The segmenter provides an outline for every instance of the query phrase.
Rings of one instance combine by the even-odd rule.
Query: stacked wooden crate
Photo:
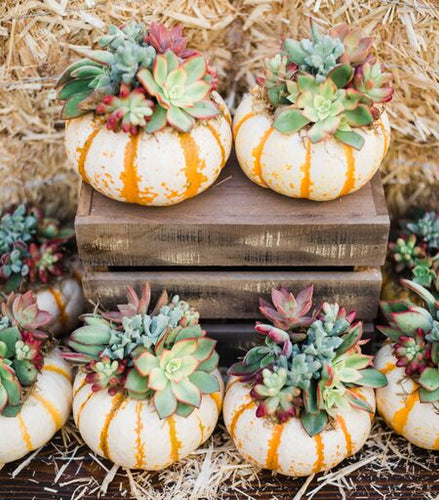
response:
[[[101,195],[87,185],[82,186],[76,221],[76,230],[80,257],[85,267],[84,287],[87,298],[105,308],[123,302],[127,284],[138,286],[147,279],[156,295],[163,288],[182,297],[198,308],[207,331],[219,339],[221,351],[234,350],[251,338],[254,320],[259,318],[258,301],[259,296],[268,297],[272,287],[282,284],[296,292],[310,283],[314,283],[316,299],[337,301],[358,312],[358,318],[370,323],[376,316],[381,282],[380,265],[384,263],[389,227],[389,220],[379,173],[358,193],[331,202],[321,203],[287,198],[251,183],[241,171],[235,159],[231,158],[218,181],[212,188],[195,198],[171,207],[144,207],[116,202]]]

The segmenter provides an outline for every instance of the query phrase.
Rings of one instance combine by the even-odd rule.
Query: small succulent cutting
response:
[[[421,216],[413,220],[407,220],[399,222],[401,227],[392,238],[392,240],[389,244],[389,259],[397,276],[411,279],[416,283],[429,289],[432,293],[437,295],[439,292],[439,214],[435,212],[426,212]]]
[[[39,309],[34,294],[30,291],[23,295],[12,293],[5,299],[1,299],[0,320],[0,415],[6,417],[13,417],[18,414],[43,365],[44,356],[52,344],[51,337],[44,327],[51,321],[52,317],[48,312]]]
[[[419,394],[421,402],[434,402],[439,401],[439,301],[423,286],[413,281],[407,280],[402,280],[403,284],[418,296],[424,302],[425,308],[408,301],[381,302],[381,308],[388,324],[377,328],[393,342],[393,352],[397,360],[397,366],[404,368],[406,375],[414,380],[419,386]]]
[[[150,288],[146,283],[140,298],[132,288],[128,286],[128,304],[118,306],[118,311],[97,312],[83,316],[85,325],[72,333],[67,343],[71,351],[64,354],[65,358],[75,363],[82,363],[87,374],[86,381],[91,384],[93,391],[106,390],[111,395],[124,390],[131,398],[141,400],[151,400],[160,418],[165,418],[175,413],[182,416],[189,416],[195,408],[200,406],[203,394],[210,394],[220,391],[219,381],[212,372],[218,367],[218,356],[215,350],[216,341],[208,337],[199,324],[199,313],[175,295],[171,300],[164,291],[154,308],[149,312],[151,295]]]
[[[0,285],[3,284],[7,292],[19,289],[27,284],[47,284],[52,278],[62,275],[65,269],[65,262],[68,250],[66,245],[74,235],[73,228],[63,227],[58,220],[46,217],[40,209],[21,205],[15,208],[11,207],[0,212]]]
[[[152,23],[148,31],[144,25],[132,22],[121,28],[111,25],[108,34],[100,38],[100,50],[79,49],[79,53],[84,57],[67,68],[58,80],[59,98],[65,102],[62,114],[62,119],[72,119],[91,111],[104,116],[108,130],[137,134],[141,130],[151,133],[161,130],[168,125],[182,132],[189,132],[197,120],[208,119],[218,115],[219,111],[210,95],[217,85],[216,73],[208,64],[203,54],[187,48],[187,39],[182,35],[182,26],[175,26],[169,29],[160,24]]]
[[[340,141],[357,149],[361,149],[364,143],[364,138],[354,130],[360,127],[370,127],[380,116],[383,104],[391,100],[393,93],[389,75],[371,53],[373,37],[363,37],[360,31],[343,24],[334,27],[326,34],[322,33],[316,23],[311,21],[311,39],[295,40],[288,38],[283,43],[280,53],[265,61],[265,77],[257,80],[264,97],[275,111],[274,127],[283,134],[292,134],[304,129],[308,138],[314,143],[321,141],[333,136]]]
[[[266,336],[264,344],[250,349],[244,358],[230,367],[228,375],[236,376],[251,386],[251,395],[258,404],[256,412],[257,417],[272,418],[280,424],[292,417],[300,418],[305,430],[312,436],[324,430],[333,416],[339,411],[352,406],[370,412],[374,410],[355,392],[358,387],[381,387],[387,385],[386,377],[372,366],[371,356],[362,354],[362,324],[355,321],[355,312],[348,312],[337,304],[323,303],[319,310],[309,314],[313,306],[313,289],[311,285],[295,296],[283,287],[272,290],[272,303],[260,299],[260,311],[272,324],[256,324],[256,331]]]

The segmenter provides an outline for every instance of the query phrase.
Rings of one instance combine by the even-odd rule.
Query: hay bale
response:
[[[0,130],[3,152],[1,166],[0,203],[26,198],[45,203],[53,210],[62,209],[64,213],[74,213],[77,179],[67,168],[62,144],[63,125],[59,118],[59,104],[55,99],[53,84],[62,69],[75,57],[74,46],[91,45],[106,30],[109,23],[122,24],[131,19],[141,20],[147,23],[157,19],[169,25],[178,21],[184,24],[191,44],[207,53],[212,63],[218,68],[222,92],[232,107],[237,105],[243,92],[253,85],[265,58],[273,54],[283,36],[305,35],[308,28],[308,17],[313,17],[326,26],[344,21],[358,24],[363,30],[376,36],[377,55],[385,62],[395,81],[395,96],[389,107],[393,131],[392,146],[383,170],[391,209],[396,213],[403,213],[411,203],[428,206],[437,201],[439,182],[439,170],[436,151],[439,141],[439,48],[439,8],[434,0],[402,2],[397,0],[159,0],[150,3],[137,0],[24,0],[18,4],[15,0],[3,0],[0,7]]]

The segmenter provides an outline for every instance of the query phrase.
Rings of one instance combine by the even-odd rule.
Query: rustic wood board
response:
[[[350,310],[355,309],[359,318],[366,320],[374,319],[376,315],[381,283],[381,271],[375,268],[369,268],[359,271],[236,271],[212,271],[182,270],[174,271],[106,271],[102,272],[90,270],[84,274],[83,283],[86,298],[107,308],[125,302],[126,286],[131,285],[139,288],[146,280],[150,283],[155,296],[163,289],[167,289],[170,294],[178,294],[199,310],[203,319],[254,319],[258,314],[258,302],[260,295],[268,298],[272,288],[282,284],[296,293],[309,284],[314,284],[316,304],[323,300],[340,303]]]
[[[378,266],[384,264],[389,227],[389,220],[379,172],[363,189],[335,201],[321,203],[289,198],[258,186],[248,180],[237,164],[236,159],[232,158],[213,187],[197,197],[172,207],[143,207],[114,201],[96,192],[86,184],[82,185],[76,221],[76,231],[80,257],[84,263],[93,266],[349,266],[355,265]]]

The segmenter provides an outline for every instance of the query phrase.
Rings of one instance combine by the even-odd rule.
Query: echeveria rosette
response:
[[[439,301],[425,288],[414,281],[402,280],[403,285],[419,296],[424,302],[426,307],[422,307],[408,301],[382,302],[381,308],[388,324],[377,328],[393,342],[393,352],[397,360],[397,366],[404,367],[406,375],[414,380],[419,386],[419,393],[421,402],[433,402],[439,400]]]
[[[183,36],[183,29],[182,25],[177,25],[168,29],[162,24],[152,22],[149,29],[148,33],[144,36],[144,40],[147,44],[152,46],[156,50],[157,54],[164,54],[169,51],[173,52],[179,58],[184,59],[199,54],[197,51],[187,48],[188,41],[186,37]]]
[[[257,79],[258,86],[265,87],[267,92],[267,96],[272,105],[276,108],[281,105],[290,104],[291,101],[289,97],[293,92],[293,88],[290,86],[295,84],[292,80],[298,68],[297,64],[289,62],[286,56],[281,54],[276,54],[274,57],[266,59],[264,63],[264,77]]]
[[[138,72],[138,79],[148,93],[156,98],[158,103],[153,115],[145,130],[150,133],[156,132],[162,129],[168,124],[182,132],[189,132],[195,124],[195,119],[209,119],[219,114],[219,110],[209,98],[211,86],[205,79],[208,67],[204,56],[196,55],[186,59],[182,63],[173,52],[167,50],[166,54],[158,55],[155,59],[152,70],[144,69]]]
[[[394,268],[397,273],[404,271],[406,269],[411,269],[416,265],[416,260],[425,256],[425,251],[423,247],[417,244],[417,238],[415,234],[412,234],[406,238],[402,237],[397,238],[395,242],[389,243],[389,249],[391,258],[394,262]]]
[[[0,415],[7,417],[17,416],[25,400],[26,388],[31,388],[43,366],[44,355],[50,344],[51,338],[45,328],[52,318],[49,313],[38,308],[36,296],[30,291],[23,295],[11,293],[1,304],[0,325]]]
[[[329,29],[330,36],[337,38],[342,42],[344,48],[343,52],[336,62],[356,66],[369,62],[374,62],[375,58],[370,52],[374,41],[374,37],[364,37],[360,29],[349,26],[346,22]]]
[[[363,100],[369,104],[384,103],[390,101],[392,98],[394,90],[391,86],[391,77],[390,73],[384,73],[383,66],[379,63],[372,64],[366,63],[363,65],[358,67],[356,70],[353,82],[354,88],[360,92]]]
[[[381,387],[387,384],[387,378],[372,366],[371,357],[361,353],[362,324],[355,321],[355,311],[349,313],[337,304],[323,303],[319,310],[309,318],[304,315],[312,308],[312,288],[307,288],[295,297],[282,287],[272,292],[274,306],[263,300],[261,311],[277,325],[257,324],[256,330],[265,335],[265,343],[249,350],[243,359],[230,367],[228,374],[239,378],[241,382],[250,384],[252,397],[258,403],[257,416],[274,418],[278,422],[283,422],[291,417],[300,417],[303,426],[310,436],[320,433],[326,426],[329,419],[339,411],[352,407],[372,412],[372,408],[360,397],[355,388],[362,387]],[[288,331],[281,329],[280,325],[290,327]]]
[[[433,212],[427,212],[420,218],[416,221],[407,224],[407,228],[420,238],[428,247],[429,250],[435,251],[439,249],[439,213]]]

